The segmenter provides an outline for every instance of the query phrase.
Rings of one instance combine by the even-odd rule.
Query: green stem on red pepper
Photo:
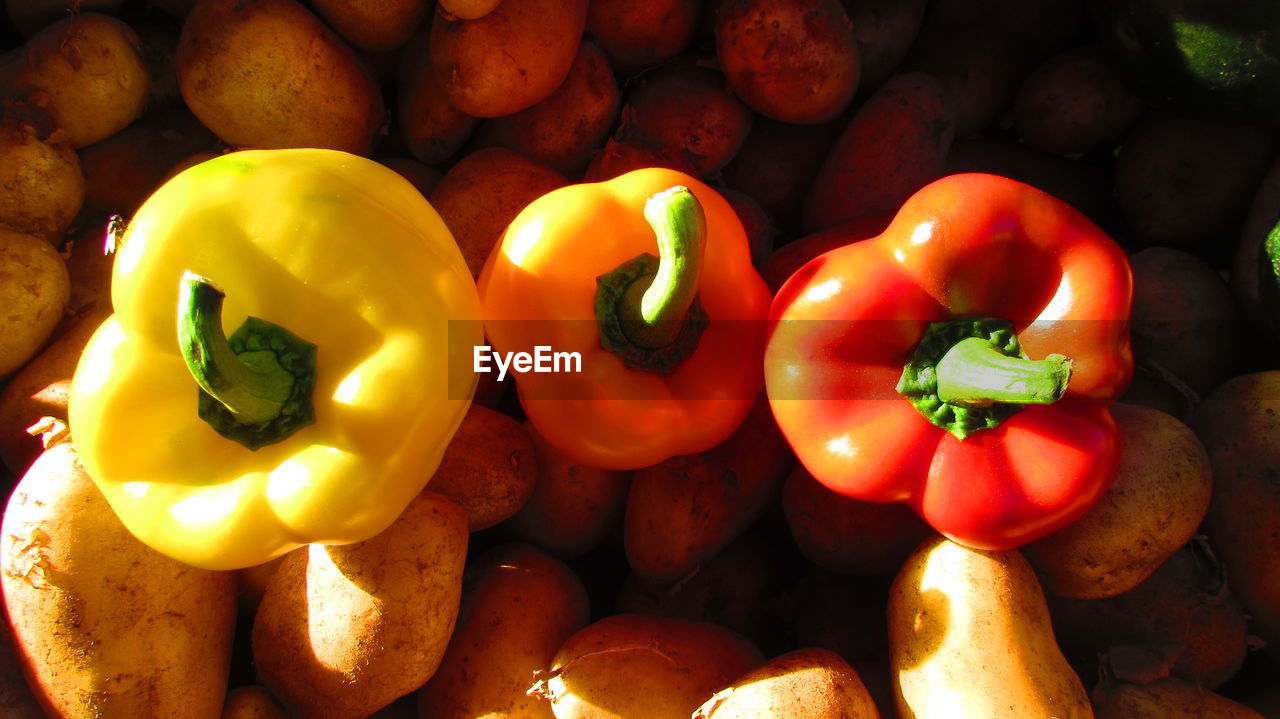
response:
[[[1042,361],[1007,356],[990,342],[982,338],[970,337],[955,344],[936,365],[938,397],[944,402],[975,407],[988,406],[996,402],[1023,404],[1050,404],[1060,399],[1065,391],[1071,372],[1071,361],[1063,355],[1051,355]]]
[[[930,324],[904,369],[897,388],[933,424],[963,440],[978,430],[994,428],[1027,404],[1051,404],[1063,396],[1071,375],[1071,360],[1061,355],[1050,355],[1044,360],[1031,360],[1026,357],[1009,321],[992,318],[968,318]]]

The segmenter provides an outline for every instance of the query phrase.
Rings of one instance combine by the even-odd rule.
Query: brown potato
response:
[[[217,719],[226,693],[235,618],[234,576],[230,573],[197,569],[162,555],[141,543],[128,532],[84,470],[70,442],[52,446],[31,466],[8,502],[0,535],[0,585],[8,615],[20,648],[24,674],[48,716],[82,719],[110,717]]]
[[[621,100],[621,91],[605,56],[593,42],[582,42],[566,80],[547,98],[531,107],[513,114],[488,120],[481,125],[475,141],[481,146],[495,145],[513,150],[571,177],[580,175],[594,152],[602,147],[618,117]]]
[[[433,4],[428,0],[397,0],[393,2],[385,0],[313,0],[311,4],[318,15],[343,37],[354,46],[373,51],[393,50],[403,45],[416,28],[427,18]]]
[[[653,583],[632,571],[622,583],[615,601],[615,612],[670,617],[711,623],[733,630],[761,646],[782,646],[786,641],[774,607],[787,589],[783,562],[794,557],[784,555],[774,538],[748,531],[701,564],[696,572],[674,584]]]
[[[675,456],[656,465],[636,470],[630,485],[624,522],[624,541],[627,558],[633,571],[653,583],[671,583],[687,575],[737,537],[773,504],[795,459],[776,425],[766,400],[758,400],[740,427],[721,444],[700,454]]]
[[[436,187],[443,176],[443,172],[414,159],[403,157],[382,158],[378,162],[395,171],[410,182],[425,197]]]
[[[520,423],[508,416],[478,404],[472,404],[446,450],[439,467],[429,481],[429,488],[450,498],[466,510],[470,532],[488,528],[514,515],[525,503],[533,492],[538,474],[535,452],[532,441]]]
[[[1212,689],[1221,685],[1236,674],[1244,662],[1248,648],[1249,622],[1223,575],[1223,568],[1198,539],[1177,551],[1147,579],[1129,591],[1112,597],[1096,599],[1071,599],[1048,593],[1055,629],[1061,645],[1076,665],[1088,667],[1100,654],[1123,647],[1157,655],[1159,673],[1176,676]]]
[[[1275,135],[1264,128],[1187,116],[1165,111],[1153,111],[1142,118],[1126,133],[1115,168],[1114,190],[1117,201],[1136,238],[1145,244],[1182,248],[1209,247],[1224,233],[1236,233],[1256,187],[1266,172],[1278,143]]]
[[[863,95],[869,95],[899,66],[911,48],[922,26],[928,0],[846,0],[845,5],[858,44],[861,72],[858,91]]]
[[[608,180],[634,170],[652,167],[657,167],[673,169],[692,175],[696,173],[692,160],[682,155],[666,156],[654,149],[620,141],[611,138],[606,141],[604,148],[593,157],[582,177],[582,182],[596,182]]]
[[[955,133],[953,110],[941,86],[931,75],[914,72],[897,75],[884,83],[862,106],[831,149],[811,184],[803,210],[803,228],[806,233],[816,232],[864,216],[892,212],[915,191],[944,174],[944,162]]]
[[[502,531],[514,538],[531,543],[556,556],[568,558],[582,556],[598,546],[610,532],[621,524],[631,472],[599,469],[575,463],[545,441],[531,423],[525,422],[523,427],[532,440],[536,455],[537,477],[532,495],[518,513],[501,525]]]
[[[46,27],[28,41],[14,62],[8,82],[33,104],[45,110],[73,147],[79,148],[104,140],[127,126],[142,113],[150,91],[150,74],[143,60],[139,38],[130,27],[116,18],[99,13],[87,12],[74,14]]]
[[[59,244],[85,201],[85,181],[78,155],[47,113],[29,105],[18,103],[0,105],[0,155],[6,159],[0,166],[0,224],[20,232],[38,235],[53,244]]]
[[[892,575],[869,577],[837,573],[815,567],[808,570],[795,585],[788,597],[787,616],[794,644],[798,646],[819,647],[836,652],[848,661],[862,666],[883,660],[887,666],[889,644],[888,631],[884,621]]]
[[[646,68],[657,65],[676,56],[688,46],[695,33],[702,4],[701,0],[593,0],[589,6],[586,34],[597,42],[620,77],[627,78]]]
[[[724,183],[752,197],[772,218],[784,237],[795,237],[800,234],[800,215],[809,186],[837,139],[848,124],[848,118],[842,115],[834,120],[817,125],[800,125],[782,122],[761,116],[755,117],[750,131],[738,151],[723,170]]]
[[[921,30],[903,67],[928,73],[938,80],[953,104],[957,137],[968,137],[990,127],[1011,104],[1023,79],[1039,60],[1063,48],[1079,24],[1082,3],[1077,0],[948,0],[931,2]]]
[[[715,24],[716,53],[725,77],[736,95],[758,113],[784,122],[814,124],[832,119],[850,105],[857,88],[861,69],[859,51],[852,24],[839,0],[800,0],[792,2],[776,2],[772,0],[725,0],[717,5]]]
[[[452,18],[437,12],[431,27],[430,50],[431,63],[435,76],[454,106],[466,113],[478,117],[498,117],[523,110],[547,98],[564,81],[572,65],[585,28],[588,0],[504,0],[492,11],[475,20]]]
[[[1112,681],[1105,682],[1092,693],[1096,719],[1265,719],[1262,715],[1244,705],[1189,682],[1173,678],[1166,678],[1146,684]]]
[[[289,719],[289,717],[265,688],[259,685],[245,685],[237,688],[228,693],[221,719]]]
[[[695,177],[706,177],[719,170],[732,159],[745,140],[754,117],[753,113],[724,87],[724,77],[719,73],[687,60],[669,63],[642,76],[628,95],[615,136],[619,142],[653,150],[659,156],[690,167]]]
[[[1021,85],[1013,107],[1013,123],[1022,140],[1033,147],[1057,154],[1081,153],[1113,146],[1121,136],[1137,119],[1143,108],[1141,100],[1125,85],[1107,62],[1100,49],[1092,45],[1074,48],[1051,58],[1033,71]]]
[[[802,648],[781,655],[738,678],[727,687],[718,691],[692,715],[692,719],[756,719],[760,717],[775,717],[791,719],[880,719],[880,713],[862,680],[847,662],[834,652],[819,648]]]
[[[114,14],[124,4],[124,0],[8,0],[4,3],[6,13],[14,28],[25,37],[31,37],[48,25],[64,18],[72,11],[95,12]]]
[[[5,308],[0,314],[0,380],[6,379],[19,370],[42,349],[66,311],[70,295],[70,282],[65,261],[43,237],[13,231],[0,224],[0,307]]]
[[[488,14],[499,4],[500,0],[441,0],[438,4],[439,11],[453,17],[464,19],[478,19]]]
[[[588,594],[577,576],[563,563],[527,545],[501,545],[480,556],[469,569],[458,622],[438,671],[418,693],[419,719],[470,719],[487,716],[509,719],[539,719],[549,715],[548,708],[542,700],[527,694],[535,672],[548,668],[555,653],[569,636],[586,625],[589,618]]]
[[[1136,587],[1194,536],[1208,508],[1212,489],[1211,470],[1206,450],[1189,427],[1157,409],[1115,403],[1111,408],[1123,438],[1119,464],[1109,488],[1088,512],[1073,523],[1022,548],[1048,590],[1064,596],[1087,598],[1114,596]]]
[[[430,32],[424,29],[412,37],[401,51],[397,87],[397,120],[401,134],[411,154],[426,165],[438,165],[451,158],[471,135],[480,120],[454,107],[431,68],[429,52]]]
[[[385,116],[379,89],[353,51],[306,8],[293,0],[200,0],[186,18],[176,55],[182,96],[193,113],[222,140],[236,148],[313,147],[335,149],[363,155],[368,153]]]
[[[563,175],[548,167],[505,148],[487,148],[469,154],[453,165],[427,198],[451,231],[474,278],[478,276],[488,257],[510,223],[526,205],[541,196],[568,183]]]
[[[175,163],[197,152],[206,151],[214,146],[217,138],[183,107],[154,114],[149,114],[107,139],[81,150],[80,159],[86,182],[86,200],[93,206],[109,213],[131,216],[153,191],[160,186]]]
[[[1268,652],[1280,657],[1280,533],[1275,532],[1280,512],[1280,441],[1280,371],[1267,371],[1234,377],[1213,391],[1198,407],[1192,424],[1207,448],[1213,469],[1214,492],[1206,523],[1209,540],[1226,569],[1231,588],[1251,617],[1251,630],[1268,643]]]
[[[892,668],[899,716],[915,719],[953,719],[957,717],[981,717],[985,719],[1026,719],[1030,717],[1055,717],[1059,719],[1092,719],[1088,697],[1078,675],[1067,662],[1056,641],[1045,597],[1034,571],[1018,551],[977,551],[938,536],[922,545],[903,565],[891,589],[888,613]]]
[[[788,476],[783,489],[782,506],[793,540],[804,556],[820,567],[842,573],[869,575],[893,573],[921,542],[933,534],[932,528],[905,504],[868,502],[841,495],[818,482],[803,466],[797,465]]]
[[[1129,259],[1133,274],[1133,306],[1131,312],[1131,330],[1135,363],[1150,367],[1202,397],[1238,372],[1243,367],[1246,339],[1242,320],[1227,285],[1212,267],[1190,253],[1173,248],[1151,247],[1132,254]]]
[[[562,645],[532,691],[549,700],[556,719],[686,719],[718,689],[764,662],[758,648],[737,634],[713,624],[630,614],[615,614],[599,620],[574,633]]]
[[[253,658],[261,681],[295,714],[318,719],[360,719],[423,685],[438,668],[457,618],[468,537],[465,510],[441,494],[424,490],[389,528],[366,542],[341,546],[314,545],[287,555],[270,580],[256,614],[252,630]]]

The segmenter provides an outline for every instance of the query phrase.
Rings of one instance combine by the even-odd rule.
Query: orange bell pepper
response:
[[[495,354],[544,351],[579,354],[581,371],[526,372],[515,377],[520,400],[532,424],[555,448],[582,464],[607,469],[632,469],[652,465],[675,455],[698,453],[719,444],[739,426],[762,389],[764,333],[771,295],[753,267],[743,226],[727,201],[706,185],[680,172],[649,167],[604,182],[573,185],[552,192],[531,203],[509,226],[478,279],[487,334]]]

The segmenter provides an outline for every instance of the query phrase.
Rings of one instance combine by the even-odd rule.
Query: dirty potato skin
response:
[[[13,231],[0,224],[0,307],[5,308],[0,314],[0,382],[15,373],[40,351],[63,316],[70,296],[70,281],[65,262],[52,245],[40,237]]]
[[[142,56],[140,40],[131,27],[116,18],[99,13],[85,12],[72,15],[44,28],[24,45],[9,71],[14,74],[4,82],[31,103],[45,109],[73,147],[78,148],[106,139],[127,126],[142,113],[150,94],[151,76]]]
[[[181,93],[191,111],[227,144],[240,148],[318,147],[367,155],[385,116],[379,89],[352,50],[307,9],[293,0],[201,0],[189,13],[179,41],[177,61]]]
[[[7,504],[0,535],[0,589],[19,648],[24,674],[48,716],[81,719],[128,717],[136,719],[219,719],[228,680],[236,608],[234,574],[194,568],[149,549],[128,532],[83,468],[70,442],[46,450],[27,472]]]
[[[804,0],[797,2],[781,2],[777,0],[726,0],[719,8],[715,22],[716,50],[725,76],[737,96],[761,114],[784,122],[814,124],[832,119],[849,105],[858,86],[860,75],[860,56],[852,25],[839,0]]]
[[[59,243],[84,203],[86,195],[85,179],[77,153],[46,112],[28,104],[14,103],[0,107],[0,156],[6,160],[0,164],[0,224],[24,233],[36,234],[53,244]]]

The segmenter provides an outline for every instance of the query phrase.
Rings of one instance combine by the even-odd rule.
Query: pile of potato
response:
[[[1259,246],[1280,218],[1280,130],[1231,116],[1155,104],[1124,83],[1107,59],[1083,0],[214,0],[7,0],[0,28],[0,479],[9,497],[0,529],[0,576],[9,636],[0,641],[0,716],[99,718],[738,719],[1256,718],[1280,716],[1280,372],[1277,316],[1258,287]],[[125,531],[77,461],[65,392],[84,342],[110,311],[110,216],[128,217],[168,176],[234,148],[331,147],[377,159],[409,179],[445,218],[474,274],[517,212],[546,191],[655,164],[685,171],[717,187],[739,211],[761,273],[775,290],[803,262],[829,248],[877,234],[906,196],[951,172],[988,171],[1026,181],[1077,206],[1129,251],[1134,273],[1135,382],[1115,410],[1125,447],[1113,487],[1083,520],[1015,552],[977,552],[942,539],[904,506],[872,504],[833,494],[797,465],[763,400],[723,446],[629,473],[571,463],[526,424],[510,383],[486,382],[428,487],[384,534],[354,546],[306,546],[264,566],[231,573],[197,570],[152,552]]]

